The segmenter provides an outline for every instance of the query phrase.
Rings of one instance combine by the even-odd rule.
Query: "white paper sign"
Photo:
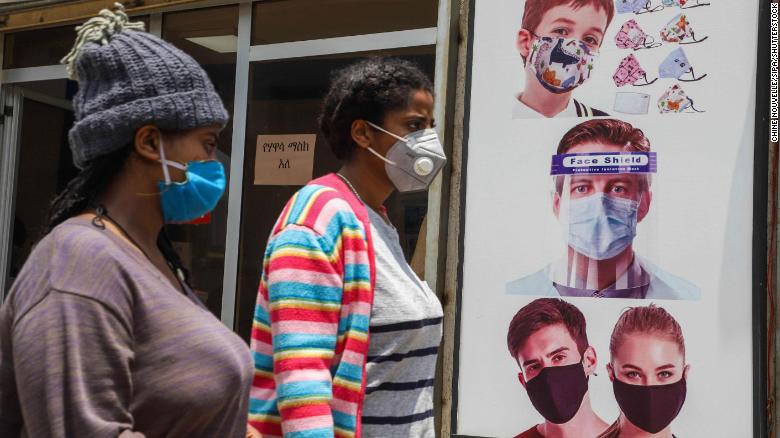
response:
[[[316,134],[286,134],[282,135],[257,135],[254,180],[254,185],[303,185],[312,179]]]

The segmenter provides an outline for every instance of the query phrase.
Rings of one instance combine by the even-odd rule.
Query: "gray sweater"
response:
[[[366,391],[362,421],[364,438],[431,438],[435,437],[433,402],[434,377],[438,350],[442,333],[442,307],[438,299],[428,286],[420,280],[405,260],[396,230],[382,219],[380,215],[369,208],[368,212],[371,224],[376,266],[376,284],[370,322],[369,354],[366,369]]]
[[[253,368],[250,354],[244,342],[224,326],[191,296],[186,296],[173,287],[145,257],[110,231],[97,229],[88,220],[73,218],[57,227],[39,243],[24,266],[0,312],[0,436],[5,437],[245,437],[249,392]]]

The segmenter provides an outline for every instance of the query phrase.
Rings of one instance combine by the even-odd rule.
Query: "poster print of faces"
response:
[[[519,368],[518,379],[535,409],[544,419],[545,425],[533,425],[519,436],[538,436],[530,433],[539,427],[548,425],[573,436],[608,438],[616,438],[624,434],[635,436],[655,435],[672,436],[673,422],[683,409],[687,392],[687,380],[690,369],[685,353],[685,342],[681,326],[668,311],[653,304],[627,308],[618,317],[609,339],[609,359],[605,367],[612,385],[612,394],[620,410],[619,418],[610,426],[592,408],[591,399],[585,397],[589,391],[589,379],[599,368],[596,351],[588,337],[586,317],[575,305],[558,298],[539,298],[520,309],[510,321],[507,333],[507,344],[510,354]],[[576,416],[580,421],[572,421]]]
[[[613,0],[596,0],[580,3],[552,2],[541,0],[527,0],[524,5],[523,19],[516,35],[516,46],[524,66],[524,82],[521,91],[514,96],[515,100],[512,111],[512,119],[548,117],[588,117],[609,116],[604,110],[589,106],[587,102],[577,98],[577,89],[588,82],[598,68],[600,53],[608,27],[617,14],[626,13],[639,14],[674,7],[685,9],[710,4],[683,0],[665,1],[654,6],[651,1]],[[621,49],[636,50],[657,48],[669,44],[690,44],[703,42],[708,37],[698,38],[687,15],[682,12],[671,18],[653,37],[644,31],[638,19],[630,19],[623,23],[615,38],[615,45]],[[651,101],[656,101],[659,113],[676,112],[667,109],[678,107],[684,112],[701,112],[690,104],[660,104],[672,90],[653,92],[653,94],[621,91],[616,94],[612,110],[623,114],[648,114]],[[629,86],[636,87],[653,84],[655,79],[650,78],[646,68],[639,57],[628,55],[621,60],[612,77],[617,87]],[[665,60],[664,71],[670,71]],[[659,78],[672,77],[659,74]]]
[[[665,269],[651,243],[659,240],[653,221],[646,220],[654,208],[654,184],[660,177],[657,157],[650,140],[641,127],[622,120],[611,118],[595,118],[577,124],[565,132],[552,151],[549,174],[552,191],[550,198],[551,210],[555,220],[550,222],[549,234],[561,236],[561,239],[549,239],[543,253],[551,255],[545,265],[505,284],[505,294],[512,295],[596,298],[698,300],[701,295],[700,287]]]
[[[521,92],[517,94],[512,118],[566,117],[607,115],[602,111],[592,108],[576,100],[572,94],[590,79],[597,63],[607,29],[614,16],[614,0],[594,0],[587,2],[552,2],[544,0],[527,0],[524,4],[523,18],[516,35],[516,46],[524,66],[524,83]]]

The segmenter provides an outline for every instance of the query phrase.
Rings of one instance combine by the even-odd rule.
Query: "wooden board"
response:
[[[81,22],[96,15],[102,9],[111,8],[117,0],[82,0],[84,1],[68,2],[19,10],[0,15],[0,32],[61,25],[73,22]],[[196,2],[196,0],[122,0],[118,2],[124,5],[128,14],[142,13],[177,5]]]

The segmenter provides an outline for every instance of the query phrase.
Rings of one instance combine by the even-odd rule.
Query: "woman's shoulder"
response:
[[[291,198],[280,216],[276,229],[278,231],[290,225],[304,226],[311,229],[320,235],[325,236],[331,235],[335,237],[343,234],[345,229],[362,230],[362,224],[344,194],[329,186],[313,183],[303,187]]]
[[[127,294],[117,293],[117,289],[127,290],[128,279],[133,278],[132,267],[139,265],[128,252],[121,247],[116,239],[108,235],[110,231],[97,228],[87,219],[73,218],[57,226],[38,243],[25,263],[12,287],[11,294],[21,301],[36,300],[35,295],[48,293],[53,290],[78,295],[108,304],[121,304],[129,298]]]
[[[79,217],[74,217],[56,226],[38,245],[42,251],[52,251],[57,253],[51,260],[56,263],[70,263],[77,260],[81,261],[85,260],[95,262],[114,262],[127,256],[126,251],[119,244],[117,240],[108,229],[94,225],[90,219]]]

